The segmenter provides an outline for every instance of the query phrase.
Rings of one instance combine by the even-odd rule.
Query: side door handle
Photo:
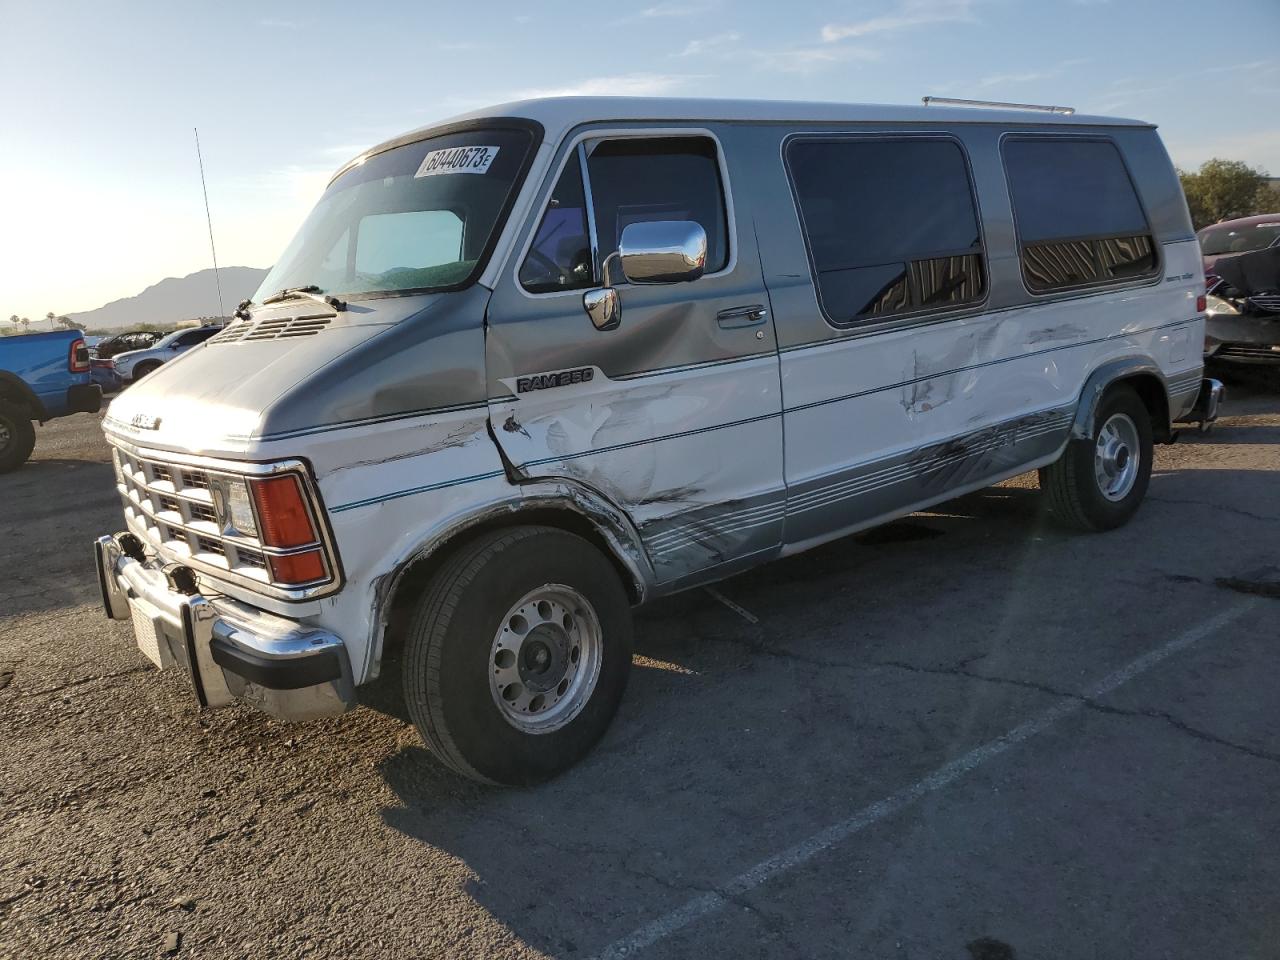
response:
[[[761,304],[753,304],[728,308],[720,311],[717,315],[717,322],[722,328],[729,329],[755,326],[764,322],[767,316],[768,310]]]

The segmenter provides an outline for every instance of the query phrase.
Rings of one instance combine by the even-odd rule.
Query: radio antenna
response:
[[[220,282],[220,277],[217,260],[208,198],[202,156],[197,128],[192,127],[194,132],[206,213],[214,272],[219,304],[219,316],[224,317],[225,313]]]

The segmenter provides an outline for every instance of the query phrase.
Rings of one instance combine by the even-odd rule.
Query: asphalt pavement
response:
[[[640,611],[633,679],[616,723],[594,754],[554,783],[521,791],[481,787],[448,773],[424,749],[389,682],[367,692],[368,705],[338,719],[290,726],[239,708],[201,713],[180,677],[156,672],[134,646],[129,627],[101,616],[90,540],[122,523],[98,416],[78,415],[42,428],[33,462],[0,481],[0,957],[361,957],[932,958],[1280,958],[1280,382],[1254,378],[1234,385],[1218,429],[1160,449],[1147,501],[1131,525],[1103,536],[1062,533],[1044,519],[1033,475]]]

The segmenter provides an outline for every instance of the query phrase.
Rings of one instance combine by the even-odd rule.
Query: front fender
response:
[[[378,634],[375,641],[374,662],[380,662],[387,624],[392,602],[407,573],[420,562],[449,547],[469,530],[494,524],[519,525],[523,514],[543,523],[548,510],[570,513],[589,523],[607,546],[613,558],[629,576],[628,591],[641,604],[650,594],[657,579],[639,534],[629,516],[604,494],[586,484],[566,478],[549,479],[522,481],[512,489],[510,497],[487,503],[461,516],[453,517],[395,560],[389,572],[377,579],[374,592],[373,623],[377,625]]]

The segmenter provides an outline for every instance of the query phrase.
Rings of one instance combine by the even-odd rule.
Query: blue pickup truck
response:
[[[0,474],[14,470],[28,459],[36,443],[33,421],[43,422],[78,412],[98,412],[102,398],[101,386],[91,381],[89,353],[82,333],[76,329],[0,338]]]

